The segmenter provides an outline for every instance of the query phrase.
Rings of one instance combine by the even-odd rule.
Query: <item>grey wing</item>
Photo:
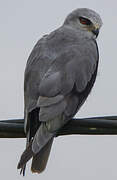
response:
[[[77,89],[78,92],[82,92],[86,87],[92,76],[96,68],[97,60],[93,55],[89,52],[88,56],[86,53],[85,55],[83,54],[81,55],[78,51],[74,50],[75,48],[71,50],[70,53],[66,52],[67,53],[63,54],[54,62],[45,75],[42,80],[39,87],[39,91],[41,96],[49,97],[53,97],[59,94],[65,95],[70,93],[73,88],[74,85],[76,85]]]
[[[42,79],[42,78],[48,69],[53,60],[53,59],[49,57],[48,52],[48,51],[46,48],[46,39],[47,35],[41,39],[39,40],[33,49],[29,57],[26,65],[24,81],[24,104],[25,124],[24,129],[27,135],[30,127],[30,119],[33,118],[29,116],[36,116],[34,119],[39,119],[37,118],[38,117],[39,109],[37,112],[37,106],[36,108],[38,98],[39,96],[39,86]],[[37,120],[36,121],[35,123],[33,120],[33,124],[38,124]]]
[[[97,60],[98,59],[92,59],[95,57],[91,55],[87,56],[81,55],[83,56],[79,56],[78,51],[79,50],[75,51],[75,46],[70,52],[70,54],[67,52],[57,59],[56,60],[49,69],[42,80],[39,87],[40,96],[37,103],[37,107],[40,107],[40,121],[47,121],[48,119],[52,119],[57,115],[69,109],[70,112],[73,117],[72,109],[71,109],[67,107],[71,105],[68,102],[72,104],[72,97],[76,96],[73,91],[74,87],[77,92],[80,93],[85,90],[85,89],[93,74],[96,68]],[[77,106],[78,100],[78,96],[75,98],[77,99],[77,103],[75,103],[75,106]],[[71,114],[68,111],[67,114]],[[74,108],[73,112],[75,112]]]
[[[29,57],[26,65],[24,81],[24,90],[25,106],[28,112],[30,112],[35,108],[38,97],[39,96],[38,87],[42,78],[47,70],[51,62],[51,61],[44,52],[45,50],[45,49],[44,45],[46,40],[45,36],[40,40],[39,40],[33,49]]]
[[[40,96],[37,102],[37,107],[41,108],[40,109],[39,116],[39,121],[45,123],[40,126],[40,127],[35,135],[32,148],[33,148],[33,151],[37,153],[49,140],[66,122],[74,116],[81,105],[82,102],[78,102],[80,101],[78,93],[82,93],[85,89],[90,81],[94,72],[96,68],[97,63],[97,59],[92,59],[94,58],[92,55],[86,56],[83,55],[79,57],[79,54],[74,49],[70,51],[70,54],[66,53],[64,54],[55,61],[49,69],[43,78],[40,84],[39,88]]]

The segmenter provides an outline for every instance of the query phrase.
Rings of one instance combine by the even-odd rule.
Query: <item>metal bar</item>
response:
[[[87,118],[73,119],[69,122],[61,129],[58,131],[57,136],[68,135],[78,134],[87,135],[116,135],[117,133],[117,116],[106,116],[102,117],[95,117]],[[1,120],[0,123],[0,138],[24,138],[26,137],[24,131],[24,119],[14,119],[10,120]]]

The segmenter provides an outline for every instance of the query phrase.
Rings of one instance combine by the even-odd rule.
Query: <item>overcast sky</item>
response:
[[[117,51],[117,1],[113,0],[109,1],[105,0],[58,0],[53,0],[49,1],[45,0],[9,0],[0,1],[0,119],[23,118],[23,82],[25,65],[28,57],[32,49],[39,38],[45,34],[49,33],[59,27],[63,22],[67,14],[74,10],[74,9],[84,7],[92,9],[98,12],[102,16],[103,24],[98,40],[100,55],[100,59],[98,75],[95,85],[88,99],[77,115],[77,117],[84,117],[108,115],[117,115],[117,103],[116,99],[117,95]],[[49,179],[56,180],[65,179],[69,180],[73,179],[84,180],[113,180],[117,179],[117,136],[76,136],[59,137],[55,139],[46,171],[40,175],[30,173],[30,162],[26,172],[26,180],[38,179],[42,180]],[[16,168],[19,158],[25,147],[25,139],[0,139],[0,178],[18,180],[22,179],[22,178]]]

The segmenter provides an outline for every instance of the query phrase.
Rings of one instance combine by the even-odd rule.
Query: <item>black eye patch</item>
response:
[[[80,23],[84,25],[91,25],[93,23],[88,19],[83,17],[79,17]]]

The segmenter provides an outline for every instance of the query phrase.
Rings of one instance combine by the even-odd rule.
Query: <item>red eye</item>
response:
[[[80,23],[84,25],[91,25],[91,21],[83,17],[79,17]]]
[[[82,17],[80,20],[81,25],[82,24],[86,24],[86,22]]]

